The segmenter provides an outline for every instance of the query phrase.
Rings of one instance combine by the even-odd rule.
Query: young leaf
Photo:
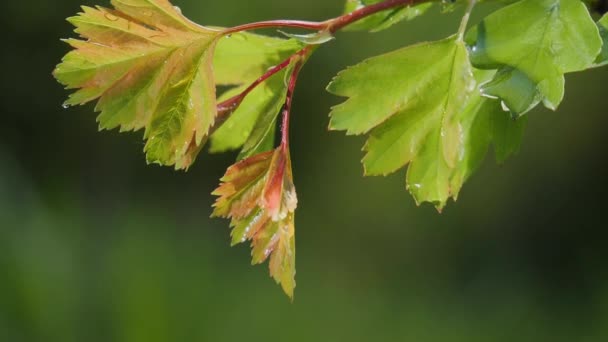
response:
[[[449,177],[459,157],[462,147],[462,128],[455,118],[465,107],[476,85],[466,48],[456,35],[444,40],[416,45],[367,60],[340,73],[329,86],[328,90],[336,95],[350,97],[346,102],[333,108],[331,115],[330,129],[346,130],[348,134],[361,134],[372,130],[364,149],[367,153],[363,161],[366,175],[387,175],[410,163],[407,179],[408,187],[418,202],[432,202],[439,208],[443,207],[449,197],[457,195],[450,190]]]
[[[295,245],[294,212],[297,206],[297,200],[291,168],[291,162],[289,152],[286,148],[280,147],[273,151],[265,152],[243,160],[230,167],[222,179],[221,185],[212,193],[219,197],[215,204],[214,216],[230,218],[232,230],[232,245],[250,240],[252,249],[252,264],[262,263],[269,258],[270,275],[280,284],[287,295],[292,298],[295,285]]]
[[[384,30],[401,21],[413,19],[425,13],[432,5],[432,3],[421,3],[415,5],[386,10],[367,17],[347,27],[346,30],[353,31],[367,31],[376,32]],[[350,13],[360,8],[382,2],[383,0],[347,0],[344,11],[344,13]]]
[[[76,28],[76,32],[85,40],[68,39],[67,42],[75,49],[66,55],[54,72],[55,77],[69,89],[80,89],[67,100],[66,105],[84,104],[99,98],[95,111],[101,112],[98,118],[101,129],[112,129],[118,127],[123,131],[145,129],[147,162],[174,166],[178,169],[186,169],[191,165],[207,137],[208,131],[215,121],[216,113],[215,83],[212,70],[213,52],[220,32],[193,24],[166,0],[111,0],[115,9],[83,7],[83,13],[68,19]]]
[[[522,0],[499,10],[488,16],[476,27],[471,30],[467,36],[467,42],[472,46],[472,62],[478,68],[497,69],[505,66],[518,70],[533,82],[544,99],[545,106],[555,110],[563,98],[564,73],[580,71],[590,67],[600,51],[602,42],[597,28],[584,4],[579,0]],[[533,97],[537,94],[528,94],[527,97]]]

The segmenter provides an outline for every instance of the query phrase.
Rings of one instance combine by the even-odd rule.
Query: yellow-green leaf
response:
[[[194,24],[181,15],[180,11],[166,0],[112,0],[115,9],[83,7],[83,12],[69,19],[83,40],[70,39],[66,41],[75,49],[68,53],[54,72],[55,77],[69,89],[79,89],[67,100],[66,105],[76,105],[98,100],[95,110],[101,113],[98,118],[101,129],[112,129],[118,127],[123,131],[145,129],[147,162],[174,166],[179,169],[186,169],[191,165],[206,139],[209,129],[215,123],[216,111],[215,84],[212,65],[214,48],[220,32]]]

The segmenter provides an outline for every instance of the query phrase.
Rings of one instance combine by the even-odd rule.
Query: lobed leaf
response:
[[[115,9],[83,7],[83,13],[68,19],[76,28],[76,32],[85,40],[68,39],[67,42],[75,49],[68,53],[54,71],[54,76],[69,89],[79,89],[67,100],[66,105],[78,105],[97,100],[96,111],[100,112],[98,119],[101,129],[113,129],[119,127],[123,131],[146,129],[144,136],[147,141],[145,147],[148,162],[174,166],[178,169],[185,169],[190,166],[207,138],[208,131],[215,121],[216,111],[215,83],[213,75],[213,52],[220,32],[194,24],[181,15],[180,11],[166,0],[111,0]]]
[[[263,263],[266,259],[270,258],[269,265],[271,276],[280,284],[287,295],[292,298],[295,285],[295,244],[294,213],[297,206],[297,198],[293,181],[289,151],[285,148],[280,147],[272,151],[265,152],[243,160],[230,167],[222,179],[222,184],[212,193],[219,197],[214,206],[214,216],[230,218],[232,230],[232,246],[246,241],[251,241],[253,264]]]
[[[349,134],[370,133],[364,148],[366,154],[362,161],[367,175],[387,175],[409,164],[406,180],[406,185],[418,203],[433,202],[440,211],[450,197],[456,199],[463,183],[481,162],[491,141],[499,144],[496,149],[500,159],[517,150],[522,124],[504,120],[510,116],[501,109],[500,102],[484,97],[476,85],[488,82],[495,72],[478,72],[474,75],[464,43],[455,36],[444,40],[416,45],[367,60],[340,73],[329,86],[328,90],[337,95],[349,97],[347,101],[333,108],[331,115],[330,128],[344,130]]]
[[[329,86],[328,90],[337,95],[350,97],[346,102],[333,108],[331,115],[330,129],[346,130],[348,135],[372,132],[364,148],[367,153],[363,161],[366,175],[387,175],[410,163],[407,180],[410,190],[418,202],[428,201],[435,203],[438,208],[442,208],[451,195],[448,175],[457,160],[462,144],[460,128],[454,118],[465,106],[475,86],[475,81],[465,45],[455,36],[441,41],[419,44],[366,60],[360,64],[340,73]],[[428,166],[435,161],[439,162],[432,167]]]
[[[599,52],[602,44],[597,28],[584,4],[579,0],[522,0],[501,9],[488,16],[468,33],[467,41],[472,47],[471,60],[476,67],[487,69],[504,69],[497,75],[502,78],[493,81],[493,87],[514,88],[512,82],[527,82],[524,87],[529,87],[531,82],[536,89],[526,95],[529,105],[535,104],[537,98],[541,97],[546,107],[555,110],[563,99],[564,93],[564,74],[583,70],[591,67]],[[514,112],[520,114],[528,110],[528,106],[521,104],[510,109]],[[515,70],[517,74],[504,77]],[[512,97],[504,102],[512,102]],[[505,82],[512,84],[499,84]],[[498,91],[504,93],[505,89]]]

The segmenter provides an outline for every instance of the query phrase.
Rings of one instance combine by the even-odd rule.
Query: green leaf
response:
[[[547,108],[556,109],[563,97],[564,74],[583,70],[590,67],[598,54],[602,44],[597,28],[584,4],[577,0],[522,0],[499,10],[488,16],[467,34],[467,41],[472,47],[472,62],[476,67],[488,69],[508,68],[507,70],[516,69],[536,85],[537,89],[544,98],[544,102]],[[524,95],[528,98],[536,97],[536,92]],[[511,109],[516,112],[522,110],[523,107]],[[515,81],[506,79],[507,83]],[[502,72],[498,76],[505,76]]]
[[[303,48],[304,44],[294,39],[283,39],[266,36],[244,32],[240,32],[223,38],[218,42],[213,63],[215,74],[216,83],[219,85],[239,85],[248,84],[255,80],[265,73],[269,67],[276,65],[288,58],[295,52]]]
[[[384,175],[394,172],[409,163],[405,184],[418,203],[431,202],[440,210],[444,207],[449,198],[457,198],[463,184],[479,166],[483,160],[490,144],[494,142],[497,159],[502,161],[519,149],[525,123],[523,119],[516,120],[503,110],[500,101],[488,98],[475,84],[486,84],[495,77],[493,71],[473,71],[469,63],[467,49],[456,36],[445,40],[412,46],[367,60],[340,73],[327,89],[337,95],[349,97],[347,101],[333,108],[330,125],[332,129],[346,130],[348,134],[371,133],[364,149],[366,153],[363,162],[367,175]]]
[[[251,156],[258,153],[272,149],[274,144],[274,134],[269,134],[273,139],[264,144],[259,140],[265,137],[258,134],[274,131],[274,125],[276,117],[285,101],[287,90],[284,79],[291,68],[287,67],[258,86],[248,95],[239,106],[211,137],[210,152],[222,152],[239,148],[245,144],[241,157]],[[243,86],[232,89],[221,97],[220,101],[228,99],[244,90],[249,84],[264,74],[268,68],[278,64],[303,47],[301,43],[294,40],[279,39],[246,33],[234,35],[229,39],[223,38],[218,45],[214,64],[216,68],[216,76],[219,84],[233,84],[240,82]],[[239,41],[244,43],[239,45]]]
[[[495,103],[491,123],[491,133],[496,159],[498,163],[503,163],[510,157],[519,152],[524,135],[525,129],[527,122],[527,117],[523,117],[515,119],[506,112],[499,113],[498,108]]]
[[[287,295],[292,298],[295,285],[295,242],[294,213],[297,206],[297,200],[291,168],[291,160],[287,149],[280,147],[273,151],[269,151],[243,160],[230,167],[222,179],[221,185],[212,193],[219,197],[214,205],[215,209],[213,215],[231,219],[232,235],[232,245],[238,244],[250,240],[252,249],[252,264],[260,264],[270,257],[269,266],[271,276],[280,284]]]
[[[100,112],[98,119],[101,129],[112,129],[118,127],[123,131],[145,129],[144,137],[147,141],[145,148],[148,162],[174,166],[178,169],[187,169],[193,162],[207,137],[208,131],[215,121],[216,111],[215,84],[212,65],[213,53],[220,32],[193,24],[166,0],[112,0],[115,9],[83,7],[83,13],[68,19],[76,28],[76,32],[85,40],[66,40],[75,49],[68,53],[54,72],[55,77],[69,89],[79,89],[67,100],[66,105],[83,104],[98,99],[96,111]]]
[[[413,19],[425,13],[432,5],[432,3],[424,3],[415,5],[386,10],[367,17],[352,24],[347,27],[346,30],[351,31],[369,31],[376,32],[384,30],[401,21]],[[347,0],[345,7],[344,13],[350,13],[363,7],[379,3],[386,0]]]
[[[257,87],[245,98],[241,104],[230,117],[211,137],[211,144],[210,151],[215,153],[236,149],[243,147],[242,158],[272,149],[274,144],[274,138],[268,149],[258,150],[254,148],[260,144],[264,137],[266,132],[273,129],[275,125],[277,116],[285,100],[287,92],[287,87],[285,86],[284,79],[288,70],[282,70]],[[228,94],[238,93],[243,89],[238,87],[234,92]]]
[[[431,202],[441,209],[451,195],[449,176],[459,157],[463,145],[461,128],[455,118],[465,107],[470,96],[476,87],[465,44],[455,36],[444,40],[416,45],[367,60],[340,73],[329,86],[328,90],[337,95],[350,97],[346,102],[333,108],[331,115],[330,129],[346,130],[348,134],[360,134],[372,131],[364,149],[368,152],[363,160],[366,175],[387,175],[410,163],[408,174],[408,187],[418,202]]]
[[[603,41],[602,49],[599,55],[596,60],[596,65],[601,66],[608,64],[608,14],[605,14],[598,22],[599,31]]]
[[[507,112],[503,111],[499,101],[483,97],[479,91],[472,96],[468,106],[458,117],[463,133],[463,150],[459,160],[450,177],[451,191],[457,196],[464,183],[482,163],[484,159],[490,144],[493,144],[497,162],[501,163],[519,150],[527,120],[526,117],[515,119]]]
[[[502,100],[503,109],[510,111],[514,117],[524,115],[539,104],[540,102],[544,102],[545,106],[553,110],[555,110],[563,98],[564,94],[564,79],[563,75],[553,80],[547,80],[537,85],[519,70],[508,67],[502,67],[496,74],[494,79],[482,85],[482,91],[484,95],[488,97]]]

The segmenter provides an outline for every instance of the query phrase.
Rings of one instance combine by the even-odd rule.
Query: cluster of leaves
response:
[[[453,1],[405,0],[346,0],[345,15],[325,22],[268,22],[239,30],[200,26],[188,20],[167,0],[111,0],[114,9],[83,7],[83,12],[69,19],[82,39],[65,40],[73,48],[53,72],[58,81],[74,91],[65,106],[80,105],[96,100],[100,129],[143,130],[147,162],[188,170],[208,140],[211,153],[241,149],[237,163],[228,169],[218,189],[214,215],[231,219],[232,244],[251,241],[254,265],[269,260],[270,274],[291,298],[295,284],[295,248],[294,215],[297,204],[289,151],[288,126],[293,90],[299,69],[319,45],[329,41],[336,27],[352,30],[381,31],[398,22],[421,16],[436,4],[453,7]],[[454,35],[438,41],[420,43],[369,59],[338,74],[327,88],[331,93],[348,98],[331,111],[330,128],[352,135],[368,134],[363,163],[366,175],[387,175],[409,165],[405,184],[417,202],[432,202],[440,211],[451,198],[456,199],[462,187],[493,145],[497,160],[501,162],[519,149],[526,121],[525,114],[540,104],[555,111],[564,97],[565,74],[608,64],[608,15],[595,22],[583,0],[535,0],[501,1],[503,6],[466,31],[475,0],[455,2],[469,4],[460,27]],[[309,28],[318,32],[308,35],[289,35],[287,39],[251,34],[245,30],[271,26]],[[281,140],[275,140],[280,113],[283,117]]]
[[[332,109],[330,127],[351,134],[369,134],[363,162],[367,175],[387,175],[409,164],[406,183],[417,202],[432,202],[441,210],[452,196],[455,200],[463,184],[483,159],[490,143],[494,144],[498,160],[502,161],[519,148],[525,121],[521,116],[542,102],[547,108],[556,109],[564,96],[564,74],[590,68],[601,63],[605,56],[600,56],[602,41],[598,28],[584,4],[577,0],[522,0],[499,9],[470,30],[439,41],[423,43],[369,59],[339,74],[327,88],[330,92],[350,99]]]

